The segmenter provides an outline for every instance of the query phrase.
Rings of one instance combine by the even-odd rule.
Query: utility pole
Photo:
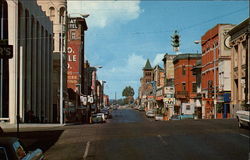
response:
[[[218,118],[217,117],[217,98],[216,93],[217,95],[216,90],[216,46],[214,43],[213,47],[214,57],[214,119]]]
[[[61,37],[60,41],[61,43],[60,50],[60,124],[62,125],[64,123],[63,120],[63,16],[59,17],[61,18],[61,35],[60,39]]]
[[[3,60],[1,57],[0,62],[0,118],[2,118],[3,114],[3,109],[2,111],[3,107]],[[3,31],[4,15],[4,7],[2,3],[1,10],[2,8],[1,19],[1,34],[0,36],[2,37],[0,37],[2,41],[4,39],[3,35]]]

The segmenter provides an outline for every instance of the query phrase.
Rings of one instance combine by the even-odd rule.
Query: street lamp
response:
[[[214,71],[214,98],[213,96],[214,100],[214,117],[216,120],[217,116],[217,97],[216,93],[217,95],[216,90],[216,48],[217,48],[215,43],[214,41],[213,48],[213,52],[214,56],[213,59],[214,69],[213,67]],[[206,42],[207,40],[195,40],[194,42],[195,44],[199,44],[204,41]],[[209,43],[210,46],[210,42],[208,41]]]

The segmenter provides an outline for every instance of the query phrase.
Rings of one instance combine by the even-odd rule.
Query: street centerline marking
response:
[[[90,142],[88,140],[86,147],[83,157],[84,160],[86,160],[86,158],[87,158],[90,145]]]
[[[164,145],[167,145],[167,142],[163,139],[161,135],[158,135],[158,137]]]
[[[240,135],[249,139],[250,139],[250,137],[244,134],[240,134]]]

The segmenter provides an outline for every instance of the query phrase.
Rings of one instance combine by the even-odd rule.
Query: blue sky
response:
[[[117,93],[117,98],[122,98],[122,90],[127,86],[132,86],[135,91],[135,97],[137,97],[138,89],[143,68],[148,57],[153,66],[157,64],[163,65],[161,60],[164,53],[175,54],[172,50],[170,36],[173,34],[174,30],[178,30],[181,36],[181,41],[180,52],[185,53],[193,53],[200,52],[200,46],[192,42],[195,40],[199,40],[206,31],[219,23],[223,23],[238,24],[249,17],[249,1],[154,1],[110,1],[83,1],[69,0],[68,3],[69,14],[73,16],[79,13],[91,15],[86,20],[89,28],[86,34],[86,57],[92,66],[103,66],[103,68],[98,70],[98,80],[106,80],[105,92],[113,99]]]

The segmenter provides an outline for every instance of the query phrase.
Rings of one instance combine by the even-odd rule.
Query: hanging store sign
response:
[[[175,104],[175,98],[164,98],[163,100],[165,104],[171,105]]]
[[[0,45],[0,58],[3,59],[11,59],[13,56],[13,45]]]

